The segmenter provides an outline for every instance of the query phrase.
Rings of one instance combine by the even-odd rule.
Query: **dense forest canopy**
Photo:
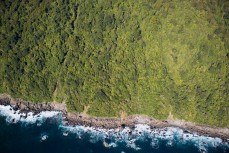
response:
[[[50,101],[65,102],[70,111],[82,112],[86,107],[88,114],[98,116],[119,116],[121,111],[129,114],[145,114],[160,119],[166,119],[170,112],[176,118],[205,124],[229,127],[229,6],[229,2],[224,0],[122,0],[16,0],[1,0],[0,5],[0,12],[1,16],[0,25],[0,93],[7,93],[15,97],[36,102]]]

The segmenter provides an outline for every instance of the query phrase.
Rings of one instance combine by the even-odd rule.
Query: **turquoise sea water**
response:
[[[29,113],[26,118],[22,116],[24,115],[12,110],[11,111],[9,106],[0,106],[0,153],[199,153],[203,152],[208,153],[229,153],[229,143],[223,143],[221,139],[217,138],[212,138],[198,135],[194,133],[187,133],[180,129],[176,128],[151,129],[146,125],[136,125],[134,129],[126,128],[122,130],[114,129],[107,130],[103,129],[97,129],[89,127],[77,126],[66,126],[63,122],[61,113],[55,112],[44,112],[35,116]]]

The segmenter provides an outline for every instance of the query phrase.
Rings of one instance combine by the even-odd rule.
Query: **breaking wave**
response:
[[[82,126],[76,126],[66,125],[63,119],[62,113],[57,111],[46,111],[35,114],[31,112],[27,113],[22,113],[21,114],[19,110],[15,111],[11,106],[4,106],[0,105],[0,116],[5,116],[5,121],[9,124],[22,124],[27,125],[32,124],[38,126],[38,127],[45,123],[48,120],[54,120],[58,127],[58,131],[61,135],[61,137],[65,138],[69,137],[73,141],[85,140],[93,144],[100,144],[103,148],[110,149],[115,149],[119,151],[119,153],[126,153],[129,149],[136,152],[145,152],[146,148],[150,149],[155,152],[166,149],[169,150],[179,149],[183,152],[187,148],[192,148],[194,151],[202,153],[215,152],[219,150],[223,152],[229,152],[229,145],[227,142],[223,142],[220,138],[214,138],[206,136],[199,135],[196,133],[191,132],[174,127],[158,128],[151,129],[150,126],[142,124],[137,124],[132,128],[126,127],[122,129],[121,128],[113,129],[107,129],[90,127]],[[40,144],[49,140],[49,133],[44,131],[39,135]],[[48,124],[53,124],[49,122]]]

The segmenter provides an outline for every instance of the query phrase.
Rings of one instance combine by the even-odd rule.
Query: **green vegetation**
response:
[[[54,1],[48,0],[6,0],[0,2],[0,93],[7,93],[15,97],[36,102],[51,101],[66,102],[70,111],[82,112],[84,107],[88,106],[88,113],[97,116],[119,116],[121,110],[129,114],[145,114],[160,119],[166,119],[170,111],[177,118],[200,123],[229,127],[229,14],[229,2],[220,0],[175,0],[171,1],[167,0],[88,0],[84,1],[78,0],[58,0]]]

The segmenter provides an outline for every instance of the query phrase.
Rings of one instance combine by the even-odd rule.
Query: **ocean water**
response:
[[[60,112],[45,112],[35,115],[33,113],[25,114],[19,114],[19,111],[15,112],[10,106],[0,106],[0,153],[229,153],[229,144],[224,142],[218,138],[213,138],[199,135],[195,133],[187,133],[180,129],[171,127],[167,128],[151,130],[148,125],[137,124],[134,129],[126,128],[122,130],[116,129],[112,129],[108,130],[104,129],[98,129],[90,127],[78,126],[69,126],[65,125]]]

